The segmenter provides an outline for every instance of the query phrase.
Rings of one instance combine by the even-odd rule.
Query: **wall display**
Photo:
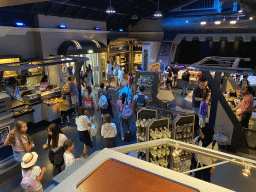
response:
[[[188,143],[192,143],[194,135],[194,115],[182,116],[178,115],[174,120],[173,122],[173,126],[172,130],[173,134],[173,139]],[[180,153],[175,156],[172,156],[172,165],[171,167],[174,171],[181,172],[189,171],[190,170],[191,160],[192,157],[190,153],[184,150],[183,149]],[[174,152],[175,148],[171,151]]]
[[[147,126],[151,119],[156,118],[157,114],[157,112],[156,110],[146,109],[141,109],[137,114],[137,122],[136,120],[137,131],[136,135],[137,139],[137,143],[143,142],[149,140]],[[137,152],[137,156],[139,159],[146,160],[148,159],[148,150],[142,150]],[[147,158],[146,156],[147,154]]]
[[[139,93],[139,86],[142,85],[146,88],[145,89],[144,94],[148,96],[149,99],[151,104],[153,104],[157,102],[157,97],[156,97],[158,92],[159,86],[160,73],[159,72],[141,71],[136,71],[136,81],[135,85],[136,94]]]

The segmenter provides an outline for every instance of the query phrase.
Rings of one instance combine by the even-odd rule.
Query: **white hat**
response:
[[[22,161],[21,166],[23,168],[28,168],[34,165],[36,162],[38,158],[38,154],[35,152],[30,152],[32,153],[26,153],[22,158],[23,163]]]

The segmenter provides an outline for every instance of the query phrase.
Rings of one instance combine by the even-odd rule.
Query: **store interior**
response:
[[[256,3],[246,1],[202,0],[191,0],[182,2],[165,0],[119,1],[107,1],[99,0],[84,2],[78,0],[60,1],[37,1],[28,0],[22,3],[0,2],[1,20],[0,34],[0,116],[0,192],[17,192],[22,191],[20,184],[22,179],[20,164],[14,161],[12,146],[3,146],[4,140],[20,119],[28,124],[28,133],[35,141],[35,150],[40,157],[37,164],[47,170],[41,182],[45,191],[144,191],[255,191],[256,167],[256,111],[253,111],[247,128],[241,125],[238,115],[233,110],[243,99],[243,90],[240,83],[246,75],[251,87],[256,91],[255,55],[253,48],[255,44],[256,14],[254,10]],[[79,94],[79,105],[83,107],[83,96],[86,92],[81,75],[85,73],[88,66],[91,65],[93,80],[93,93],[97,94],[101,83],[107,84],[106,70],[108,62],[113,66],[115,62],[124,70],[124,82],[130,72],[135,78],[131,85],[133,95],[137,95],[142,84],[145,88],[145,93],[150,103],[130,118],[131,133],[125,133],[125,141],[121,137],[121,127],[118,117],[119,113],[115,110],[112,122],[117,126],[116,148],[104,149],[102,145],[103,139],[101,135],[102,115],[100,111],[95,111],[95,125],[97,134],[93,139],[88,158],[82,158],[53,178],[52,173],[53,167],[48,158],[48,152],[41,147],[47,140],[46,128],[52,123],[56,123],[68,138],[74,140],[74,156],[79,158],[83,152],[83,146],[77,133],[76,116],[70,116],[71,124],[60,123],[61,112],[58,102],[62,94],[68,102],[68,110],[70,114],[74,111],[69,90],[63,86],[67,83],[66,77],[70,76],[77,86]],[[209,117],[207,126],[215,132],[213,137],[217,142],[219,151],[197,147],[191,144],[197,134],[196,121],[192,106],[193,91],[199,83],[199,76],[204,78],[210,91]],[[191,169],[193,152],[217,159],[217,164],[210,183],[195,178],[195,173]],[[179,66],[176,89],[166,86],[166,68],[175,64]],[[190,68],[190,81],[187,94],[181,94],[184,83],[183,74]],[[111,75],[111,94],[115,107],[120,95]],[[11,94],[12,87],[17,87],[18,92]],[[252,105],[256,105],[254,96]]]

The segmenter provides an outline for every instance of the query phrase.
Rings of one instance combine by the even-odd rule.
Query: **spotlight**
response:
[[[206,25],[206,21],[203,21],[199,23],[202,25]]]
[[[245,164],[245,169],[242,170],[242,174],[247,177],[251,175],[250,171],[251,165],[252,164]]]
[[[253,20],[253,17],[250,17],[249,20]]]
[[[156,11],[153,16],[156,17],[160,18],[161,17],[163,16],[161,11]]]
[[[58,26],[61,28],[59,29],[66,29],[68,27],[66,25],[62,24]]]
[[[16,26],[23,27],[21,26],[25,26],[26,25],[22,22],[16,22]]]
[[[244,11],[240,10],[237,12],[241,13]]]
[[[216,26],[217,25],[221,24],[221,21],[216,21],[214,22]]]
[[[188,20],[186,20],[186,23],[188,23]]]
[[[231,23],[229,24],[236,24],[236,21],[234,20],[229,22]]]

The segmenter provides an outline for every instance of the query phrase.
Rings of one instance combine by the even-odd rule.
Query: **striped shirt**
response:
[[[79,94],[77,87],[75,83],[70,81],[71,82],[67,82],[67,83],[70,93],[71,96],[74,96]]]
[[[12,146],[14,150],[18,152],[22,152],[25,151],[24,144],[28,143],[28,139],[26,135],[25,134],[21,134],[18,136],[19,135],[15,135],[15,146]],[[7,136],[7,142],[9,139],[10,134],[14,134],[12,132]]]
[[[252,113],[254,109],[254,105],[253,98],[252,94],[246,94],[245,96],[244,94],[243,100],[242,102],[238,104],[237,109],[240,108],[241,108],[241,112],[240,110],[239,114],[250,113]]]

